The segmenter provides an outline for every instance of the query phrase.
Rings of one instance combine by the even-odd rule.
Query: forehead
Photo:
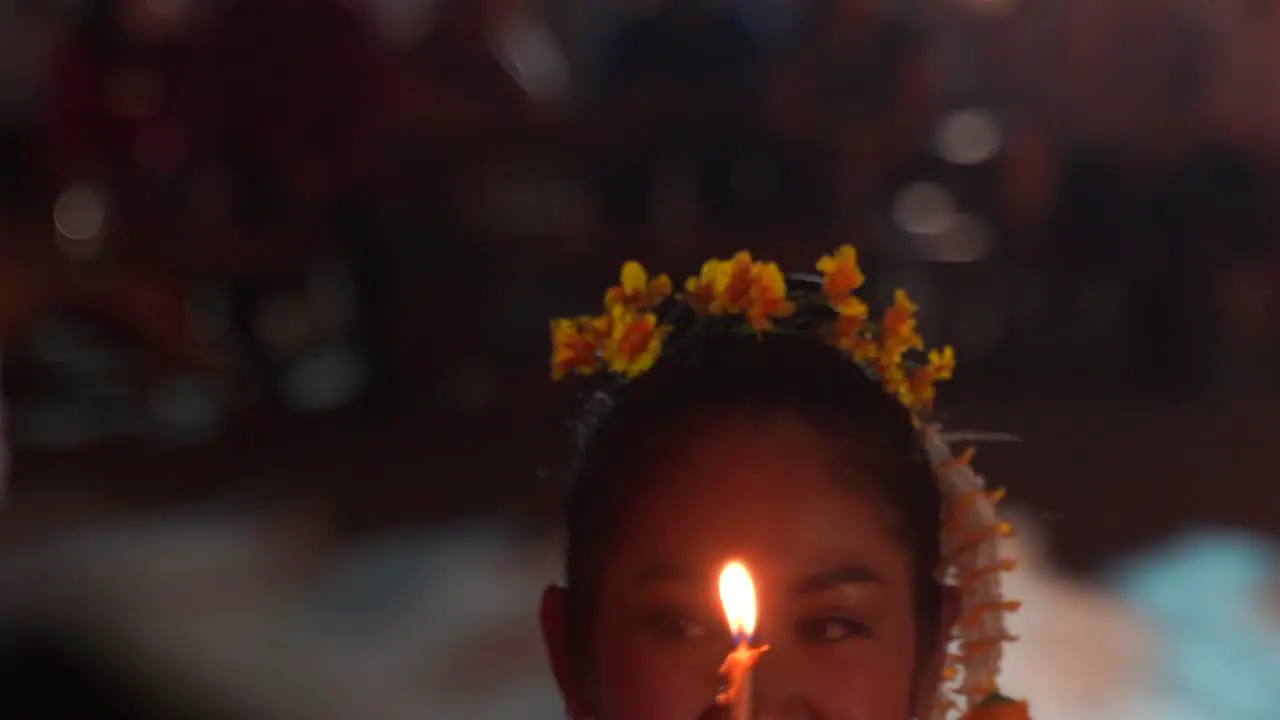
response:
[[[755,569],[788,581],[817,569],[847,565],[869,567],[885,577],[906,576],[906,552],[893,534],[879,503],[857,488],[870,486],[852,458],[833,452],[829,442],[803,420],[788,415],[713,417],[688,428],[686,441],[657,461],[625,515],[614,558],[621,567],[654,564],[678,565],[700,573],[717,571],[727,557],[742,557]]]

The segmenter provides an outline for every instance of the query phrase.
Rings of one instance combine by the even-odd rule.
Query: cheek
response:
[[[914,670],[914,656],[909,639],[887,639],[881,640],[853,641],[846,646],[818,647],[805,650],[796,678],[800,691],[816,716],[825,720],[901,720],[910,716]]]
[[[717,659],[700,650],[694,651],[688,648],[665,649],[651,644],[615,642],[597,651],[600,705],[599,716],[608,720],[697,720],[712,706],[719,683]]]

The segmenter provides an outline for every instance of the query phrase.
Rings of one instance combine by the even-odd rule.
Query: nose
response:
[[[759,658],[754,678],[754,720],[818,720],[818,717],[805,693],[803,682],[804,673],[798,666],[799,660],[787,642],[780,646],[775,646]]]

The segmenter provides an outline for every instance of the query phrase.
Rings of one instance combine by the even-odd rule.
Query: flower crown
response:
[[[745,250],[728,259],[711,259],[676,293],[667,274],[652,277],[638,261],[623,264],[619,284],[606,290],[603,314],[551,320],[552,379],[606,372],[631,380],[654,367],[673,328],[669,320],[684,308],[703,318],[741,318],[743,332],[816,332],[875,379],[908,410],[921,435],[943,497],[942,558],[937,577],[960,589],[961,608],[932,720],[944,720],[964,710],[963,720],[1027,720],[1027,703],[1010,700],[999,692],[997,683],[1004,642],[1014,640],[1006,631],[1004,617],[1020,605],[1002,597],[1000,575],[1015,566],[1000,556],[998,540],[1012,535],[1012,527],[999,519],[994,507],[1004,493],[987,491],[984,480],[971,467],[973,448],[955,456],[938,424],[928,422],[936,396],[935,383],[952,379],[956,356],[951,346],[927,350],[917,328],[916,307],[902,288],[877,322],[870,319],[870,307],[854,294],[866,282],[854,247],[846,245],[816,262],[817,276],[792,276],[792,287],[776,263],[757,261]],[[826,321],[811,322],[818,315]]]

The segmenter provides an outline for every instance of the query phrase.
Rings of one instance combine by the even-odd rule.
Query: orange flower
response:
[[[741,251],[729,260],[712,259],[703,264],[698,278],[689,278],[686,282],[686,288],[691,296],[691,303],[698,311],[713,315],[742,313],[752,288],[752,281],[755,265],[749,252]]]
[[[886,392],[896,396],[909,406],[906,400],[910,389],[908,378],[901,364],[895,359],[885,356],[882,352],[869,364],[875,374],[881,381]]]
[[[883,336],[882,343],[882,354],[892,358],[896,363],[907,350],[923,350],[923,341],[917,330],[917,322],[915,315],[917,307],[910,299],[905,290],[899,289],[895,291],[894,304],[885,310],[881,323]]]
[[[880,346],[874,339],[859,336],[855,336],[852,340],[848,341],[846,349],[851,353],[853,359],[860,363],[868,363],[880,356]]]
[[[861,300],[853,296],[853,292],[862,287],[865,281],[865,277],[858,263],[856,249],[851,245],[844,245],[835,251],[832,255],[824,256],[819,260],[816,267],[823,276],[823,291],[832,307],[842,314],[861,314],[865,319],[866,307]]]
[[[713,307],[713,314],[732,313],[740,313],[745,311],[753,288],[753,280],[757,264],[753,261],[749,251],[740,251],[730,260],[722,265],[720,272],[716,278],[716,301]]]
[[[601,351],[601,356],[612,372],[633,378],[651,369],[661,352],[663,342],[671,327],[659,325],[654,313],[630,313],[620,306],[615,306],[612,312],[611,332]]]
[[[620,274],[620,284],[606,290],[604,302],[607,309],[619,305],[633,311],[641,311],[653,308],[672,293],[671,282],[667,275],[661,274],[651,279],[643,265],[635,261],[629,261],[623,264]]]
[[[869,316],[869,307],[859,298],[855,296],[848,296],[838,303],[832,303],[832,307],[836,310],[841,318],[855,318],[859,321],[865,321]]]
[[[828,341],[857,361],[911,412],[914,421],[919,422],[918,412],[932,408],[938,382],[951,379],[955,366],[955,352],[950,346],[928,351],[925,364],[905,363],[907,352],[925,350],[918,329],[917,308],[903,289],[895,292],[893,304],[885,310],[879,324],[869,324],[869,308],[853,293],[865,283],[854,246],[844,245],[815,264],[822,275],[822,297],[837,313],[836,320],[823,331]],[[603,369],[632,378],[652,368],[672,327],[659,324],[653,310],[673,293],[670,280],[665,274],[652,277],[638,261],[627,261],[620,270],[619,283],[604,294],[605,314],[551,321],[552,377],[558,380],[570,374],[590,374]],[[785,276],[776,263],[757,261],[745,249],[726,259],[706,260],[698,275],[688,278],[677,299],[702,315],[740,315],[758,334],[772,329],[775,320],[791,316],[796,310]],[[820,301],[816,293],[804,293],[805,302]]]
[[[893,305],[885,310],[882,322],[883,330],[886,337],[895,336],[905,336],[915,332],[917,322],[914,314],[918,308],[910,299],[906,291],[898,288],[895,292]]]
[[[916,411],[931,409],[936,398],[935,376],[930,366],[921,366],[916,368],[911,372],[909,380],[906,386],[907,392],[903,400],[910,408]]]
[[[928,367],[936,380],[952,380],[956,363],[955,351],[952,346],[948,345],[939,350],[935,349],[930,351],[928,355]]]
[[[879,344],[863,334],[866,316],[840,314],[837,319],[832,329],[832,342],[840,349],[850,353],[855,361],[865,362],[877,357],[879,350]]]
[[[975,707],[971,709],[960,720],[1031,720],[1028,703],[1021,701],[1016,701],[997,693],[993,693]]]
[[[553,319],[550,324],[552,352],[551,364],[553,380],[559,380],[571,373],[586,375],[592,374],[599,368],[600,360],[599,353],[604,331],[606,331],[607,318],[584,317],[575,318],[561,318]]]
[[[710,260],[705,263],[697,277],[690,277],[685,283],[687,303],[698,312],[712,315],[743,314],[757,332],[772,328],[771,319],[789,317],[794,311],[794,305],[786,299],[787,291],[784,275],[775,263],[755,262],[748,251],[741,251],[729,260]]]
[[[753,269],[747,305],[744,309],[748,321],[758,333],[771,328],[772,324],[771,319],[789,317],[795,312],[795,306],[786,299],[787,289],[784,275],[777,264],[772,263],[756,263]]]

